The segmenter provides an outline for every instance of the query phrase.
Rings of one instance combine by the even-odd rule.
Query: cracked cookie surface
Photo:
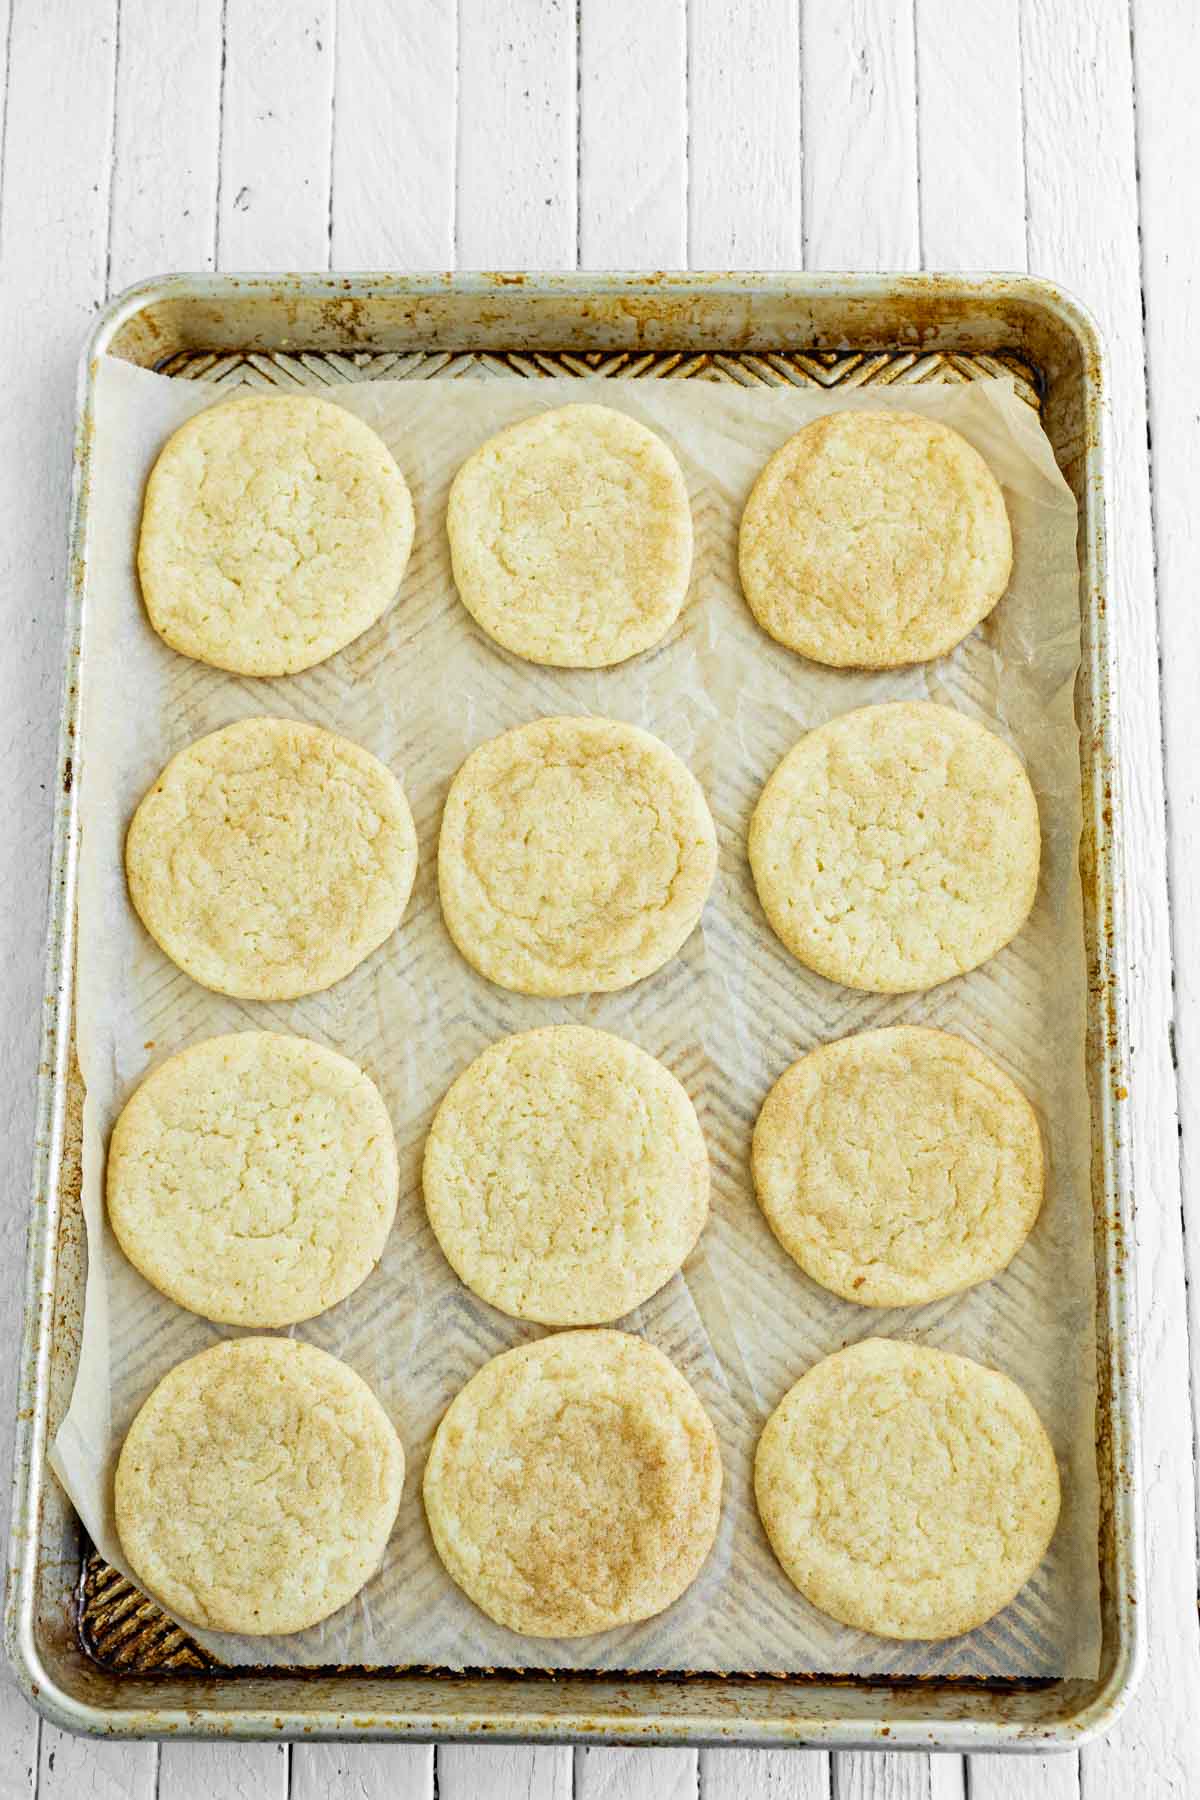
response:
[[[415,518],[407,485],[387,446],[368,425],[340,406],[313,396],[256,395],[234,399],[203,411],[176,431],[163,448],[147,482],[138,549],[139,580],[150,621],[169,647],[221,669],[256,676],[288,675],[320,663],[357,637],[385,611],[397,594],[412,545]]]
[[[216,1322],[276,1328],[313,1317],[340,1301],[360,1285],[378,1261],[394,1217],[399,1187],[395,1141],[382,1096],[366,1074],[345,1057],[306,1038],[251,1030],[209,1039],[171,1057],[151,1072],[129,1098],[113,1129],[107,1163],[107,1202],[110,1221],[124,1254],[154,1286],[184,1307]]]
[[[555,717],[514,728],[480,746],[464,762],[449,788],[439,840],[438,875],[444,922],[461,952],[476,969],[502,987],[532,995],[557,996],[626,988],[676,955],[699,920],[716,868],[716,830],[699,784],[673,752],[657,738],[635,727],[605,719]]]
[[[675,622],[685,599],[690,578],[693,532],[686,486],[677,459],[661,438],[627,414],[596,404],[571,404],[516,422],[489,439],[461,466],[451,487],[446,518],[455,582],[463,603],[484,631],[513,653],[540,664],[569,668],[600,667],[623,661],[658,642]]]
[[[283,719],[250,718],[199,739],[172,758],[133,814],[124,850],[131,901],[147,929],[166,954],[197,981],[219,992],[245,998],[286,999],[320,991],[346,975],[390,935],[403,917],[417,866],[416,836],[408,803],[397,779],[362,747],[318,727]]]
[[[485,1049],[456,1080],[437,1110],[424,1151],[423,1180],[427,1214],[444,1253],[461,1280],[490,1304],[513,1316],[558,1326],[608,1323],[631,1311],[675,1275],[698,1239],[708,1207],[709,1171],[704,1139],[689,1096],[670,1071],[640,1048],[607,1032],[576,1025],[555,1025],[509,1036]]]
[[[579,1637],[648,1618],[668,1607],[695,1579],[712,1546],[719,1520],[722,1472],[716,1433],[694,1390],[667,1358],[640,1338],[614,1331],[572,1331],[551,1336],[492,1358],[460,1391],[438,1426],[424,1477],[425,1508],[438,1553],[452,1578],[485,1614],[512,1630],[539,1637]]]
[[[888,668],[924,661],[947,653],[991,611],[1008,586],[1012,562],[1011,529],[1000,486],[983,458],[962,435],[940,422],[908,412],[843,410],[818,419],[790,438],[763,468],[747,501],[738,537],[742,590],[759,623],[775,640],[813,660],[838,667]]]
[[[758,1200],[779,1242],[809,1276],[834,1293],[863,1305],[881,1307],[923,1304],[987,1279],[1011,1262],[1036,1220],[1043,1194],[1043,1156],[1039,1127],[1031,1105],[1013,1081],[971,1044],[947,1032],[920,1027],[894,1027],[863,1033],[821,1046],[792,1064],[773,1085],[760,1112],[753,1136],[752,1169]]]
[[[1040,830],[1036,800],[1020,759],[1003,740],[954,710],[930,702],[894,702],[852,711],[808,732],[781,762],[763,789],[750,825],[748,852],[757,891],[768,920],[786,947],[806,966],[848,987],[875,992],[907,992],[932,987],[989,959],[1017,934],[1034,904],[1040,859]]]
[[[755,1454],[755,1492],[764,1529],[787,1576],[812,1604],[840,1622],[893,1639],[942,1639],[974,1629],[1007,1605],[1037,1568],[1053,1536],[1061,1501],[1058,1471],[1051,1443],[1029,1399],[1008,1377],[963,1357],[912,1344],[874,1337],[824,1359],[798,1380],[768,1419]]]
[[[405,1459],[397,1433],[368,1385],[349,1367],[315,1347],[290,1338],[238,1338],[217,1344],[173,1368],[151,1393],[128,1430],[117,1465],[114,1488],[116,1526],[122,1547],[138,1582],[183,1620],[212,1629],[256,1635],[299,1632],[344,1606],[376,1572],[400,1505]]]

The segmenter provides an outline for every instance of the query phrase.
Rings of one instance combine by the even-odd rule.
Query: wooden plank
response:
[[[157,1748],[154,1744],[129,1744],[77,1737],[45,1724],[41,1734],[37,1792],[40,1800],[157,1800],[156,1772]]]
[[[803,70],[805,266],[809,268],[876,270],[920,266],[920,203],[914,81],[915,55],[912,8],[889,0],[851,0],[844,8],[803,8]],[[931,1800],[935,1790],[934,1760],[924,1753],[838,1752],[832,1758],[832,1794],[842,1800]],[[962,1758],[941,1759],[936,1771],[936,1800],[960,1800],[965,1788]]]
[[[689,262],[694,268],[795,269],[803,264],[803,225],[799,0],[692,0],[689,9]],[[841,9],[810,8],[809,32],[819,36],[825,27],[817,15]]]
[[[40,1726],[38,1718],[18,1690],[11,1670],[6,1665],[0,1673],[0,1800],[31,1800],[37,1788]],[[22,1268],[28,1201],[27,1191],[28,1161],[21,1155],[9,1158],[9,1168],[4,1177],[4,1200],[0,1238],[10,1279],[0,1285],[0,1321],[9,1332],[8,1342],[19,1341],[22,1284],[15,1272]],[[0,1106],[20,1135],[15,1141],[29,1145],[32,1130],[23,1130],[23,1113],[31,1113],[32,1085],[25,1071],[7,1068],[8,1034],[0,1044],[0,1066],[15,1079],[15,1091],[9,1085]],[[10,1437],[15,1403],[15,1373],[10,1366],[0,1371],[0,1468],[11,1465]],[[0,268],[3,268],[3,211],[5,139],[0,135]],[[0,40],[8,46],[11,17],[9,0],[0,5]],[[26,916],[13,921],[14,935],[33,922]],[[0,88],[0,108],[5,116],[10,87]],[[5,792],[6,813],[10,821],[20,818]],[[40,1023],[34,1014],[29,1025]],[[9,696],[4,682],[6,708]]]
[[[1141,1693],[1112,1734],[1082,1751],[1080,1786],[1089,1799],[1193,1791],[1200,1760],[1200,1648],[1196,1623],[1195,1520],[1192,1504],[1192,1424],[1189,1406],[1175,1079],[1169,1037],[1172,971],[1167,907],[1157,638],[1148,474],[1131,55],[1127,12],[1102,0],[1083,0],[1067,14],[1051,0],[1023,0],[1022,17],[1030,266],[1053,274],[1095,310],[1110,352],[1115,530],[1110,545],[1112,577],[1107,607],[1119,665],[1123,808],[1130,941],[1132,1078],[1127,1106],[1135,1160],[1144,1463],[1148,1518],[1149,1662]],[[1172,83],[1153,97],[1156,123]],[[1177,40],[1169,51],[1177,70],[1183,46]]]
[[[669,173],[657,197],[643,184],[629,223],[618,235],[598,215],[613,202],[614,182],[605,172],[602,155],[613,154],[614,126],[629,136],[624,115],[606,121],[601,110],[614,74],[610,62],[613,24],[592,8],[585,20],[586,51],[575,44],[575,8],[557,0],[533,9],[516,0],[463,0],[460,6],[456,255],[458,267],[573,267],[582,253],[589,262],[671,261],[682,232],[671,220],[673,189]],[[566,1799],[573,1792],[571,1751],[465,1746],[439,1750],[437,1760],[438,1800]],[[631,80],[632,106],[644,114],[656,91],[670,91],[669,50],[663,49],[664,68]],[[584,246],[580,236],[578,159],[582,159],[588,188],[588,217],[597,221]],[[585,58],[590,88],[577,121],[576,90]],[[638,179],[639,146],[633,145],[632,179]],[[642,31],[630,8],[627,22]]]
[[[267,0],[226,0],[225,17],[216,260],[219,268],[272,271],[327,268],[330,245],[330,182],[334,49],[334,0],[312,0],[303,9],[276,5]]]
[[[696,1800],[698,1793],[698,1752],[686,1749],[615,1749],[585,1747],[575,1751],[574,1800]],[[756,1790],[751,1787],[744,1800],[756,1799]]]
[[[332,267],[342,269],[449,269],[454,263],[454,181],[457,24],[455,0],[424,0],[418,8],[360,3],[338,11],[333,117],[332,222]]]
[[[961,1769],[962,1759],[894,1752],[840,1753],[834,1757],[833,1800],[949,1800],[952,1795],[958,1800],[963,1792]]]
[[[16,1687],[10,1670],[6,1667],[0,1679],[0,1800],[31,1800],[36,1791],[38,1768],[38,1719]]]
[[[434,1752],[432,1746],[384,1745],[330,1745],[305,1745],[303,1760],[297,1754],[303,1746],[293,1745],[293,1768],[288,1800],[324,1800],[333,1795],[353,1796],[353,1800],[432,1800],[434,1792]]]
[[[108,265],[108,291],[116,293],[136,280],[176,269],[197,270],[213,267],[221,77],[221,11],[204,0],[180,0],[168,9],[158,0],[121,0],[120,60],[118,68]]]
[[[211,268],[214,254],[221,80],[221,13],[197,0],[185,0],[185,13],[168,15],[151,0],[122,0],[108,248],[108,286],[114,292],[142,276],[175,268]],[[155,1791],[170,1799],[192,1793],[192,1773],[208,1773],[212,1761],[195,1763],[196,1746],[173,1745],[161,1761]]]
[[[557,0],[533,8],[519,0],[459,0],[455,261],[459,268],[571,268],[578,255],[577,120],[577,47],[575,5]],[[438,1800],[571,1800],[573,1755],[569,1749],[469,1745],[440,1748],[435,1759]]]
[[[279,270],[326,266],[331,256],[331,178],[335,9],[331,1],[306,8],[303,15],[256,0],[226,0],[221,56],[219,173],[215,237],[216,259],[221,267]],[[178,1744],[163,1746],[160,1790],[165,1800],[191,1800],[192,1795],[286,1795],[289,1790],[289,1753],[286,1745]],[[300,1792],[309,1784],[311,1759],[322,1754],[317,1747],[301,1746],[296,1755],[295,1781]]]
[[[461,268],[568,268],[576,265],[578,244],[577,189],[576,24],[574,0],[549,0],[533,6],[525,0],[461,0],[459,11],[459,66],[457,194],[457,265]]]
[[[250,1743],[225,1740],[217,1741],[162,1743],[160,1750],[159,1782],[154,1800],[289,1800],[289,1746],[285,1743]]]
[[[429,1746],[350,1744],[307,1745],[294,1744],[292,1778],[287,1800],[391,1800],[434,1800],[434,1750]]]
[[[570,1749],[464,1745],[439,1748],[436,1757],[438,1800],[572,1800],[572,1753]]]
[[[1019,16],[1016,6],[994,4],[994,0],[916,0],[917,108],[923,267],[948,270],[1022,270],[1027,266]]]
[[[1193,370],[1200,309],[1200,264],[1195,233],[1193,177],[1200,151],[1200,124],[1194,96],[1178,78],[1200,52],[1200,18],[1188,0],[1133,0],[1132,19],[1137,163],[1140,176],[1141,270],[1147,371],[1165,757],[1169,797],[1169,867],[1174,925],[1171,965],[1175,1012],[1171,1062],[1177,1061],[1184,1231],[1167,1172],[1166,1118],[1151,1142],[1145,1189],[1139,1181],[1139,1287],[1142,1315],[1143,1465],[1148,1517],[1149,1660],[1140,1694],[1110,1738],[1084,1751],[1084,1792],[1107,1799],[1133,1790],[1175,1797],[1194,1794],[1200,1774],[1200,1726],[1195,1563],[1195,1511],[1182,1498],[1196,1474],[1193,1446],[1186,1438],[1181,1359],[1190,1336],[1192,1423],[1200,1401],[1200,1242],[1194,1200],[1200,1138],[1200,1071],[1195,1058],[1200,1031],[1200,962],[1191,921],[1200,883],[1200,823],[1197,816],[1197,728],[1194,680],[1198,664],[1194,627],[1197,526],[1187,494],[1197,443]],[[1143,880],[1138,843],[1127,863]],[[1181,1315],[1181,1298],[1190,1308],[1190,1335]],[[1141,728],[1152,728],[1153,712],[1146,705]]]
[[[1175,1047],[1178,1064],[1182,1190],[1188,1225],[1184,1241],[1188,1286],[1193,1412],[1200,1403],[1200,1238],[1194,1200],[1200,1155],[1200,946],[1190,925],[1200,890],[1200,812],[1195,772],[1200,766],[1200,724],[1195,703],[1200,651],[1194,627],[1195,570],[1200,559],[1200,529],[1188,493],[1197,444],[1193,372],[1200,321],[1200,253],[1196,239],[1191,175],[1200,164],[1200,113],[1177,81],[1177,71],[1200,54],[1200,15],[1189,0],[1135,0],[1133,13],[1142,230],[1141,242],[1162,675],[1166,766],[1170,803],[1169,877],[1174,921]]]
[[[1001,1755],[978,1755],[967,1758],[970,1777],[969,1800],[1034,1800],[1079,1800],[1079,1759],[1076,1754],[1067,1754],[1034,1757]]]
[[[835,270],[912,269],[921,265],[920,243],[914,41],[912,0],[847,0],[843,5],[802,8],[802,96],[804,131],[804,179],[805,267]]]
[[[105,286],[116,32],[115,2],[76,11],[63,5],[7,5],[0,5],[0,32],[7,51],[0,198],[0,322],[5,350],[6,403],[0,415],[0,450],[5,474],[0,496],[0,577],[6,597],[6,652],[0,672],[0,795],[9,878],[0,915],[0,966],[4,967],[6,1029],[0,1039],[0,1130],[9,1148],[0,1193],[0,1335],[9,1346],[19,1342],[35,1084],[42,1017],[44,930],[57,739],[67,515],[77,358]],[[153,1790],[155,1751],[151,1745],[86,1745],[38,1722],[6,1672],[0,1679],[0,1795],[11,1800],[40,1788],[45,1795],[148,1796]],[[10,1470],[15,1398],[15,1357],[0,1362],[0,1469]]]
[[[704,1800],[830,1800],[830,1757],[824,1752],[799,1750],[773,1751],[731,1750],[701,1750],[700,1755],[700,1793]]]
[[[116,116],[116,151],[109,242],[110,284],[119,286],[157,268],[211,266],[215,250],[221,109],[221,35],[219,10],[188,0],[188,17],[169,16],[148,0],[123,0]],[[287,1800],[289,1753],[286,1744],[164,1743],[159,1754],[155,1797],[161,1800]],[[246,24],[245,13],[234,21],[236,29]],[[243,101],[234,91],[234,109]]]
[[[680,268],[687,264],[687,17],[685,0],[606,0],[605,4],[582,7],[579,47],[579,266],[590,268]]]

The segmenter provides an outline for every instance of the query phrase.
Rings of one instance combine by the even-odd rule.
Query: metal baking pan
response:
[[[783,275],[495,276],[175,276],[133,287],[102,314],[82,357],[75,455],[59,778],[21,1379],[7,1623],[7,1648],[28,1698],[57,1725],[94,1734],[685,1743],[1031,1749],[1073,1746],[1110,1727],[1137,1680],[1143,1649],[1128,1143],[1124,1139],[1126,981],[1117,818],[1114,680],[1107,620],[1105,362],[1095,327],[1081,307],[1049,282],[1021,277]],[[1083,658],[1078,687],[1084,822],[1082,861],[1089,980],[1088,1045],[1098,1322],[1097,1452],[1101,1491],[1102,1659],[1097,1679],[1020,1683],[687,1675],[623,1677],[529,1671],[221,1670],[92,1552],[46,1463],[46,1448],[69,1397],[78,1351],[86,1257],[79,1203],[80,1082],[72,1048],[76,886],[81,665],[87,651],[88,500],[93,456],[92,377],[104,354],[191,379],[310,385],[401,374],[443,378],[483,370],[525,378],[576,373],[618,379],[705,376],[739,381],[833,385],[967,379],[1008,370],[1040,415],[1078,503]]]

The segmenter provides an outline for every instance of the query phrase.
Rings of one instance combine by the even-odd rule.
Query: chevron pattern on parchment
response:
[[[712,1218],[686,1272],[624,1323],[660,1344],[696,1385],[720,1433],[727,1480],[721,1537],[703,1576],[663,1618],[593,1643],[545,1648],[558,1669],[678,1667],[681,1640],[694,1670],[1021,1675],[1052,1672],[1076,1567],[1056,1550],[1012,1607],[967,1641],[902,1648],[839,1627],[809,1609],[780,1574],[757,1519],[749,1483],[753,1449],[765,1415],[802,1369],[840,1344],[874,1333],[901,1335],[979,1355],[1016,1375],[1042,1411],[1053,1414],[1082,1304],[1061,1293],[1062,1244],[1078,1225],[1078,1195],[1054,1181],[1040,1228],[1007,1273],[970,1296],[883,1315],[847,1305],[814,1286],[779,1249],[753,1201],[748,1142],[760,1096],[791,1059],[824,1038],[909,1019],[969,1035],[1023,1082],[1042,1109],[1052,1161],[1065,1170],[1073,1151],[1056,1127],[1067,1082],[1053,1027],[1077,980],[1062,959],[1073,907],[1070,858],[1054,848],[1030,926],[988,966],[923,996],[878,996],[842,990],[797,966],[765,926],[743,853],[747,821],[765,777],[805,726],[855,703],[928,694],[992,724],[1002,629],[990,623],[935,668],[885,676],[821,673],[762,636],[739,598],[736,576],[737,496],[705,470],[688,465],[697,546],[693,592],[669,639],[623,671],[562,673],[520,662],[473,632],[454,596],[441,522],[457,440],[446,406],[428,407],[398,452],[418,502],[418,531],[401,603],[337,658],[284,682],[250,682],[171,657],[168,753],[233,716],[274,709],[352,732],[400,773],[414,809],[422,860],[409,911],[396,939],[326,995],[273,1006],[208,995],[140,938],[127,971],[155,1055],[218,1030],[264,1025],[311,1034],[357,1059],[380,1081],[397,1127],[402,1169],[401,1207],[381,1265],[352,1299],[303,1329],[305,1336],[361,1368],[396,1419],[410,1456],[405,1502],[385,1567],[363,1601],[297,1642],[263,1645],[266,1660],[524,1666],[532,1647],[465,1608],[432,1554],[418,1494],[429,1438],[448,1400],[489,1355],[539,1333],[484,1306],[455,1281],[431,1236],[420,1199],[419,1165],[428,1119],[451,1078],[495,1036],[554,1018],[581,1018],[624,1033],[667,1062],[695,1098],[714,1171]],[[546,1004],[492,988],[458,958],[441,925],[434,872],[438,821],[448,778],[472,745],[514,721],[561,710],[610,711],[654,729],[688,762],[710,797],[722,849],[717,888],[701,929],[669,966],[624,994]],[[786,391],[957,384],[1001,374],[1036,408],[1035,373],[1009,354],[969,357],[901,352],[808,355],[190,354],[166,361],[161,372],[221,388],[359,386],[353,406],[373,423],[374,382],[634,378],[647,423],[660,416],[656,381],[694,379]],[[211,1658],[95,1556],[83,1582],[84,1629],[95,1654],[113,1667],[196,1666]],[[166,1303],[114,1256],[109,1299],[125,1409],[171,1364],[209,1343],[219,1330]],[[1007,718],[1044,797],[1061,773],[1036,724],[1051,698],[1031,675],[1026,714]],[[721,703],[693,680],[720,635]],[[1014,593],[1037,574],[1017,568]],[[1060,1442],[1067,1466],[1078,1445]]]
[[[874,385],[964,382],[994,375],[1009,378],[1022,398],[1035,409],[1040,405],[1037,372],[1015,352],[967,354],[903,351],[733,354],[664,352],[592,353],[370,353],[227,353],[184,351],[163,360],[159,373],[234,388],[245,385],[308,388],[357,381],[495,376],[512,378],[583,377],[614,379],[711,379],[749,385],[816,387],[829,390]]]

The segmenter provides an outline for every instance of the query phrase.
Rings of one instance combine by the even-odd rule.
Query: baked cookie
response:
[[[481,745],[463,763],[449,789],[439,840],[438,877],[445,924],[461,952],[476,969],[502,987],[531,995],[556,996],[621,989],[672,959],[697,924],[716,869],[716,832],[702,791],[691,774],[661,740],[635,727],[600,718],[556,718],[516,727]]]
[[[694,1391],[664,1355],[640,1339],[614,1331],[581,1331],[553,1335],[494,1357],[468,1382],[449,1407],[436,1432],[424,1479],[425,1506],[436,1549],[451,1577],[486,1615],[512,1630],[538,1637],[578,1637],[646,1619],[668,1607],[692,1583],[712,1546],[719,1519],[722,1472],[716,1434]]]
[[[508,1036],[484,1050],[454,1082],[435,1116],[425,1147],[423,1181],[429,1220],[449,1262],[462,1281],[483,1299],[510,1315],[559,1326],[607,1323],[631,1311],[674,1276],[694,1245],[706,1218],[710,1179],[705,1144],[692,1102],[676,1078],[657,1060],[622,1038],[584,1026],[564,1023]]]
[[[241,998],[288,999],[325,989],[351,971],[398,927],[416,872],[417,849],[412,817],[400,784],[385,766],[361,747],[324,729],[287,719],[250,718],[203,737],[173,756],[141,802],[126,834],[125,859],[130,895],[142,922],[167,955],[203,986]]]
[[[1035,899],[1040,859],[1040,828],[1035,797],[1020,759],[1001,739],[953,709],[927,702],[894,702],[848,712],[807,733],[780,763],[763,790],[749,827],[749,859],[764,912],[783,943],[803,964],[850,988],[891,993],[930,988],[985,961],[1010,941],[1024,924]]]
[[[1037,1568],[1054,1534],[1061,1499],[1053,1447],[1030,1401],[1010,1379],[967,1358],[908,1343],[876,1338],[859,1343],[816,1364],[790,1389],[766,1423],[755,1457],[755,1492],[763,1526],[786,1575],[814,1606],[844,1624],[894,1639],[943,1639],[973,1630],[1006,1606]]]
[[[844,410],[826,415],[800,430],[777,451],[759,475],[743,513],[739,542],[740,573],[745,596],[760,625],[777,641],[815,661],[838,667],[888,668],[925,661],[948,652],[991,611],[1008,586],[1012,561],[1011,530],[1000,486],[983,458],[961,434],[936,421],[908,412]]]
[[[247,1031],[209,1039],[171,1057],[151,1072],[128,1100],[113,1129],[107,1163],[107,1203],[111,1225],[125,1255],[155,1287],[189,1310],[221,1323],[276,1328],[309,1318],[336,1304],[359,1286],[378,1261],[395,1214],[399,1177],[394,1137],[382,1097],[370,1078],[350,1060],[308,1039],[264,1031]]]
[[[360,635],[394,600],[408,560],[415,526],[409,488],[386,445],[369,426],[343,407],[312,395],[256,395],[225,401],[198,414],[172,434],[158,457],[146,487],[138,551],[138,571],[146,608],[154,628],[171,648],[219,668],[253,676],[287,675],[321,662]]]
[[[381,1561],[399,1507],[405,1458],[396,1432],[368,1385],[345,1364],[299,1339],[254,1337],[223,1341],[176,1366],[160,1381],[132,1422],[117,1463],[114,1493],[116,1530],[133,1574],[149,1593],[184,1621],[214,1630],[261,1636],[300,1631],[338,1610],[366,1584]]]
[[[994,1063],[963,1039],[940,1030],[904,1026],[869,1031],[821,1046],[792,1064],[777,1080],[763,1104],[753,1135],[752,1169],[759,1202],[780,1244],[815,1281],[846,1299],[877,1308],[921,1304],[988,1279],[1009,1264],[1034,1224],[1043,1197],[1043,1154],[1037,1118],[1022,1091]]]
[[[516,422],[489,439],[463,463],[450,489],[447,523],[455,582],[464,605],[484,631],[508,650],[537,663],[569,668],[598,667],[621,662],[661,640],[680,612],[689,584],[693,537],[689,502],[681,468],[664,441],[638,421],[605,405],[571,404]]]

